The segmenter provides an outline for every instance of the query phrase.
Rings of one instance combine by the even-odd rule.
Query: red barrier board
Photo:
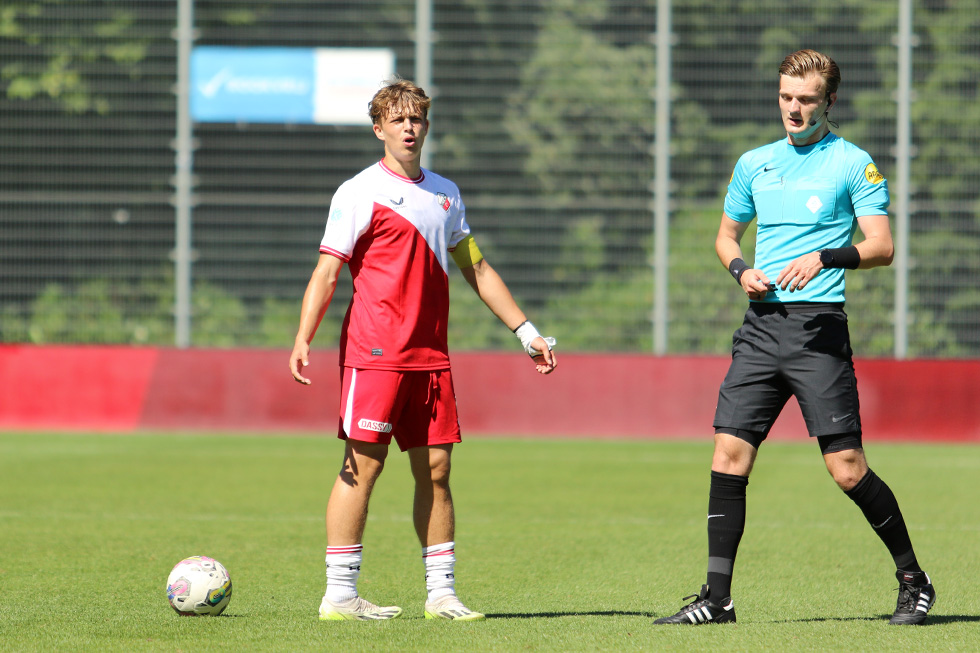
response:
[[[309,374],[314,382],[307,387],[294,381],[288,368],[289,352],[268,350],[223,350],[173,349],[163,350],[151,377],[140,425],[146,429],[184,429],[274,431],[279,430],[336,432],[340,379],[336,351],[313,352]]]
[[[146,395],[149,378],[155,368],[159,353],[155,348],[83,347],[45,347],[0,345],[0,429],[26,429],[130,431],[140,426],[142,408]]]
[[[314,383],[307,387],[294,382],[287,368],[288,351],[243,349],[231,350],[113,347],[0,345],[0,429],[104,430],[115,431],[157,430],[272,431],[337,433],[340,378],[336,351],[314,350],[307,373]],[[636,438],[710,438],[718,387],[728,367],[729,357],[662,357],[621,354],[559,354],[559,368],[550,376],[537,375],[530,360],[520,353],[461,353],[452,354],[452,365],[464,438],[469,435],[558,436]],[[860,359],[856,361],[864,431],[867,439],[980,442],[980,361],[904,361]],[[795,399],[791,401],[771,432],[771,439],[805,439],[806,430]]]

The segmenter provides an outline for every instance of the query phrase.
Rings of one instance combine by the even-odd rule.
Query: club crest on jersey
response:
[[[443,193],[436,193],[436,200],[437,202],[443,210],[448,212],[451,206],[451,202],[447,195]]]
[[[331,222],[339,220],[342,216],[343,211],[339,208],[335,208],[330,214],[329,219]]]

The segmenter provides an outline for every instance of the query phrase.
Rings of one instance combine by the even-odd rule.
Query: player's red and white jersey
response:
[[[444,369],[449,367],[447,332],[449,301],[449,252],[470,233],[458,188],[451,181],[423,168],[418,179],[409,179],[397,174],[380,162],[366,169],[340,186],[333,198],[320,252],[336,256],[348,264],[353,280],[353,296],[344,322],[340,345],[341,366],[365,369],[418,370]]]

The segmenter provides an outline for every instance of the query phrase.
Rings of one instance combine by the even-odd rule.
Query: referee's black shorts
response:
[[[788,303],[770,303],[752,302],[745,316],[743,324],[733,335],[732,363],[720,389],[714,421],[715,431],[749,431],[760,442],[764,439],[790,396],[796,396],[811,437],[850,433],[860,437],[861,431],[858,394],[846,316],[842,304]]]

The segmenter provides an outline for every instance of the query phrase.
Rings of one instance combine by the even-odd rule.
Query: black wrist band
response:
[[[861,261],[859,252],[854,245],[848,247],[824,249],[819,251],[821,262],[824,268],[834,268],[857,269]]]
[[[742,258],[735,258],[730,263],[728,267],[729,271],[735,280],[740,284],[740,279],[745,270],[749,269],[749,267]]]

